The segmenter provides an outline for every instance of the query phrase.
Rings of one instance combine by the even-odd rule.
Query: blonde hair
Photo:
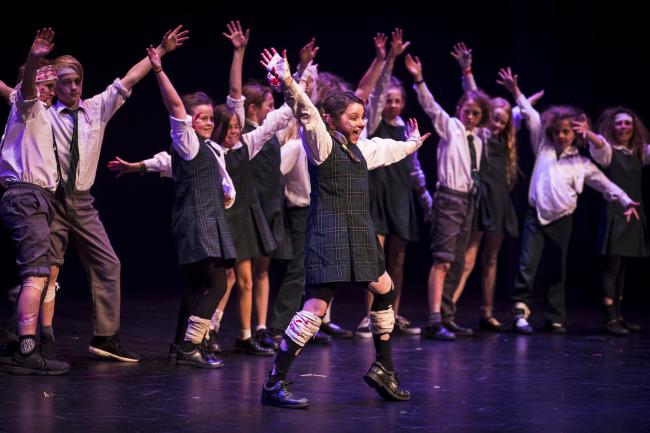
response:
[[[512,189],[516,180],[519,171],[517,150],[516,145],[516,132],[513,121],[512,110],[512,105],[505,99],[500,97],[496,97],[491,100],[493,110],[499,108],[505,111],[509,117],[508,121],[501,135],[506,139],[507,149],[506,173],[507,183],[509,188]]]
[[[57,75],[60,69],[69,68],[75,71],[80,77],[83,81],[84,76],[84,72],[83,67],[77,59],[70,55],[63,55],[58,57],[54,61],[54,66],[57,71]]]

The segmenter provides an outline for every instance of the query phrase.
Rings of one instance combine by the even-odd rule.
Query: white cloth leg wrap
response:
[[[297,344],[302,347],[319,331],[321,323],[321,318],[311,313],[304,310],[301,310],[295,314],[285,332],[288,337]]]
[[[201,344],[202,342],[207,336],[209,332],[210,319],[206,319],[191,315],[188,320],[188,324],[185,335],[184,340],[189,341],[195,344]]]
[[[395,320],[395,315],[392,307],[385,310],[375,311],[371,311],[369,314],[370,324],[369,322],[369,327],[372,334],[389,334],[393,331]]]
[[[522,309],[524,312],[524,318],[526,319],[528,318],[530,314],[530,310],[528,306],[525,303],[521,302],[517,302],[514,308],[517,309]]]
[[[60,286],[58,282],[53,284],[48,285],[48,287],[44,301],[44,303],[49,303],[53,301],[55,299],[56,293],[60,288]]]

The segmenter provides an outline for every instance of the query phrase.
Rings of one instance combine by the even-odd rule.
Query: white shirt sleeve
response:
[[[357,145],[365,158],[368,166],[368,171],[375,168],[392,164],[401,160],[418,149],[421,144],[421,140],[410,137],[408,141],[396,141],[391,139],[387,139],[375,137],[375,138],[358,141]]]
[[[143,161],[147,172],[155,172],[159,173],[161,177],[172,178],[172,168],[171,155],[167,152],[159,152],[152,157]]]
[[[22,91],[17,91],[15,101],[16,112],[23,124],[36,117],[40,114],[44,112],[45,108],[38,98],[27,100],[23,99]]]
[[[286,103],[292,108],[294,115],[298,120],[301,126],[301,134],[309,162],[315,165],[319,165],[327,159],[332,150],[332,138],[327,131],[326,126],[316,108],[304,91],[294,80],[290,85],[285,87],[284,91]]]
[[[418,98],[418,101],[427,115],[428,115],[432,122],[435,130],[443,141],[448,142],[452,135],[451,130],[454,126],[452,118],[434,99],[425,82],[413,86]]]
[[[302,146],[302,142],[299,140],[291,140],[281,146],[281,171],[282,175],[285,175],[291,171],[295,166],[301,154]]]
[[[119,108],[125,103],[127,98],[132,94],[132,89],[128,89],[124,88],[119,78],[116,78],[106,89],[105,91],[83,102],[90,105],[98,105],[100,108],[101,118],[104,123],[108,122]]]
[[[239,120],[241,128],[243,129],[245,124],[245,99],[246,99],[243,95],[238,99],[231,98],[229,94],[227,97],[227,106],[234,110]]]
[[[292,117],[293,113],[291,109],[287,104],[283,104],[279,109],[269,112],[262,124],[259,127],[252,131],[242,135],[242,137],[248,146],[249,154],[249,158],[253,159],[257,153],[261,150],[265,143],[273,137],[277,131],[286,128]]]
[[[604,199],[611,202],[618,201],[625,210],[633,202],[627,194],[619,187],[608,179],[598,168],[598,167],[589,160],[585,158],[584,159],[583,167],[585,175],[585,183],[592,188],[602,193]]]
[[[535,157],[539,153],[544,137],[544,132],[542,129],[540,113],[532,107],[525,95],[521,94],[516,102],[520,108],[521,115],[526,119],[529,131],[531,144]]]
[[[612,148],[610,144],[603,136],[599,136],[604,143],[604,144],[601,148],[597,148],[593,143],[589,142],[589,152],[594,161],[602,167],[607,168],[611,164],[612,154]]]
[[[366,126],[368,135],[372,135],[376,130],[381,122],[382,118],[382,114],[386,101],[386,89],[390,81],[393,68],[388,66],[388,62],[385,61],[382,70],[381,74],[373,90],[369,96],[367,106],[367,116],[368,121]]]
[[[186,118],[182,120],[170,116],[171,131],[171,135],[173,146],[177,153],[186,161],[192,160],[198,153],[199,147],[199,142],[198,137],[192,126],[192,119],[190,115],[186,115]]]

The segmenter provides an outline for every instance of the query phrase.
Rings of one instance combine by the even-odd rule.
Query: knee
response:
[[[482,259],[482,263],[483,267],[490,268],[495,268],[497,265],[498,255],[496,254],[483,254]]]

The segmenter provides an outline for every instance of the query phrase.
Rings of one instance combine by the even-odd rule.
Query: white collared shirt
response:
[[[89,99],[79,100],[78,131],[79,159],[75,189],[79,191],[88,191],[94,183],[105,130],[108,122],[131,94],[131,90],[125,89],[118,78],[101,93]],[[63,182],[67,181],[70,164],[70,149],[74,123],[73,117],[70,113],[63,111],[67,108],[59,101],[48,109],[47,113],[51,123],[56,143],[58,156],[61,168]]]
[[[527,122],[530,133],[531,144],[536,158],[529,190],[529,204],[536,209],[538,219],[542,225],[546,225],[558,219],[573,213],[576,209],[578,196],[583,190],[585,183],[603,194],[604,199],[608,201],[617,201],[626,209],[632,201],[625,192],[613,183],[587,158],[579,154],[578,150],[573,146],[567,147],[559,157],[553,144],[546,136],[542,127],[540,115],[530,104],[523,94],[517,100]]]
[[[281,170],[284,180],[284,191],[285,199],[289,208],[296,207],[306,207],[310,205],[310,193],[311,191],[310,178],[308,171],[307,158],[301,139],[291,139],[281,147]]]
[[[594,144],[590,144],[589,150],[592,157],[601,167],[606,168],[611,164],[613,149],[617,150],[628,156],[633,155],[634,150],[624,146],[610,144],[605,138],[601,136],[604,144],[601,148],[597,148]],[[650,165],[650,144],[646,144],[642,146],[641,158],[643,165]]]
[[[440,138],[437,148],[437,172],[438,178],[437,187],[441,186],[461,192],[470,192],[473,188],[472,171],[473,169],[467,136],[471,133],[474,137],[473,142],[476,153],[476,169],[480,169],[481,156],[483,151],[484,131],[478,128],[472,131],[468,131],[459,119],[451,116],[434,100],[433,96],[424,82],[413,86],[417,94],[418,100],[424,111],[429,116],[436,131]]]
[[[51,126],[43,103],[37,98],[29,100],[24,100],[20,91],[15,96],[1,143],[2,148],[0,156],[0,181],[5,187],[12,182],[26,182],[42,187],[51,191],[56,191],[58,176],[56,157],[54,151]]]

